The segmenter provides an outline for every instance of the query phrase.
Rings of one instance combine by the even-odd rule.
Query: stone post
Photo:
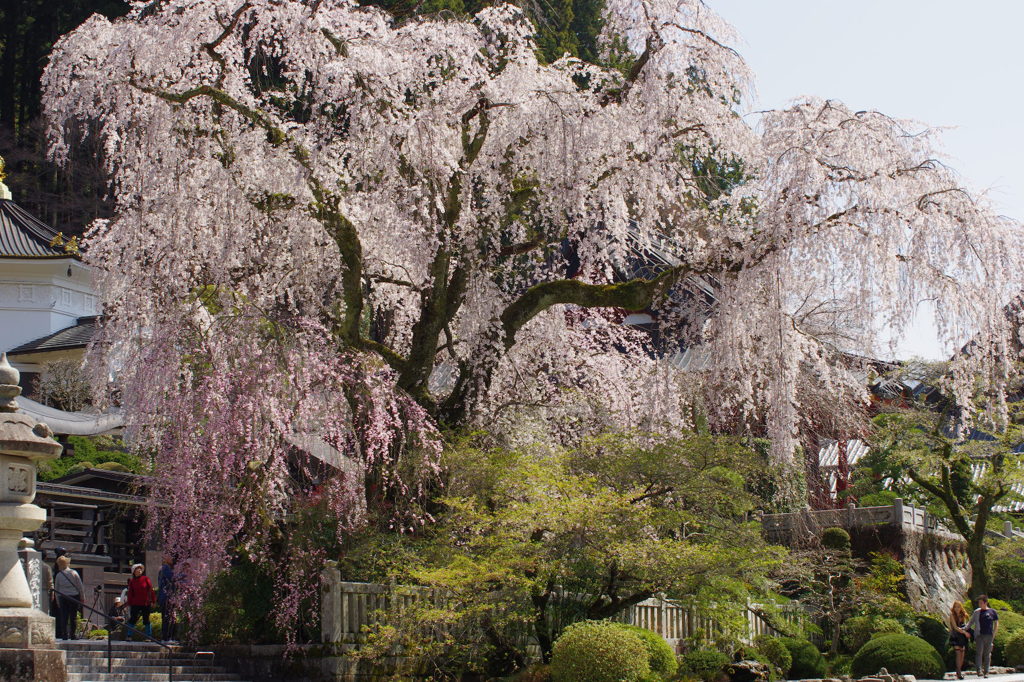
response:
[[[1014,534],[1014,529],[1012,520],[1005,520],[1004,523],[1003,535],[1007,538],[1013,538]]]
[[[49,613],[47,577],[46,575],[47,569],[43,562],[42,553],[34,548],[34,541],[29,538],[22,538],[19,544],[19,554],[32,597],[33,608]]]
[[[904,502],[902,498],[896,498],[893,502],[894,525],[898,528],[903,527],[904,517]]]
[[[0,679],[10,682],[65,682],[66,673],[64,652],[55,648],[54,619],[34,607],[33,595],[19,553],[19,544],[24,533],[36,530],[46,519],[45,511],[34,504],[37,462],[58,457],[63,447],[54,440],[50,428],[19,412],[15,398],[21,393],[19,372],[8,363],[5,353],[0,358]]]

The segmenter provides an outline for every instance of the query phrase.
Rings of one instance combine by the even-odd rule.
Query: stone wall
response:
[[[966,555],[966,545],[960,536],[947,530],[934,518],[921,509],[903,505],[902,500],[898,500],[890,507],[874,507],[811,511],[765,516],[762,521],[764,532],[769,541],[792,547],[805,546],[816,539],[826,527],[841,527],[850,534],[852,555],[867,561],[871,553],[883,551],[892,553],[904,564],[906,577],[905,586],[910,603],[917,609],[944,616],[954,601],[964,599],[971,577],[971,571]]]

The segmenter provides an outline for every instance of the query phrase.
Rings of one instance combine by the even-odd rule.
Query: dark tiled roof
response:
[[[0,199],[0,257],[31,258],[47,258],[70,257],[67,253],[49,245],[57,233],[50,227],[8,199]]]
[[[12,356],[20,354],[78,348],[88,345],[95,331],[97,323],[97,316],[79,317],[75,325],[21,345],[9,351],[8,355]]]

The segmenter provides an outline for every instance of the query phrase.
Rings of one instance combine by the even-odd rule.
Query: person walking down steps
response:
[[[967,629],[974,632],[976,647],[976,664],[978,674],[986,678],[988,677],[994,638],[998,628],[998,613],[993,609],[989,608],[987,595],[980,595],[977,600],[978,608],[973,612]]]
[[[142,617],[146,635],[152,637],[152,627],[150,621],[150,615],[152,607],[156,601],[155,591],[149,578],[144,574],[145,568],[143,564],[139,563],[132,566],[132,578],[128,581],[127,596],[127,604],[129,608],[128,626],[134,630],[140,616]]]

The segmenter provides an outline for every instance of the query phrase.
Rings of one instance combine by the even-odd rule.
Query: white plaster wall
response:
[[[70,259],[0,259],[0,351],[7,351],[22,344],[73,325],[78,317],[99,314],[98,299],[92,285],[91,270],[76,260]]]

